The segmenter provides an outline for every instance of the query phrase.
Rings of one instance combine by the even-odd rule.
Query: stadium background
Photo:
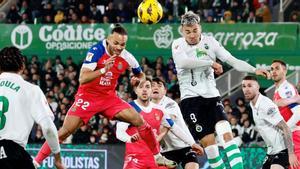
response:
[[[282,59],[288,63],[290,79],[299,88],[300,52],[300,3],[296,0],[284,0],[282,7],[279,0],[229,0],[225,1],[211,0],[159,0],[164,9],[164,17],[159,24],[151,25],[139,24],[135,11],[140,1],[116,0],[85,1],[75,0],[10,0],[12,1],[2,0],[0,4],[0,47],[13,45],[23,50],[27,58],[27,64],[23,76],[27,80],[40,86],[44,92],[55,115],[55,123],[58,129],[61,126],[67,111],[73,101],[73,97],[78,86],[78,76],[81,63],[88,48],[93,44],[104,38],[109,33],[112,23],[121,22],[128,29],[129,35],[127,49],[134,54],[148,77],[158,76],[167,82],[169,96],[179,101],[179,95],[178,84],[170,49],[171,41],[180,36],[179,25],[179,16],[187,10],[192,10],[200,15],[204,33],[211,34],[236,57],[247,61],[257,67],[268,67],[273,59]],[[103,168],[114,169],[122,168],[123,161],[124,145],[115,138],[115,123],[99,115],[92,118],[88,125],[80,128],[72,137],[68,138],[63,146],[64,150],[64,161],[69,168]],[[226,72],[217,79],[224,101],[225,110],[238,140],[241,140],[242,153],[246,163],[246,168],[260,168],[265,155],[264,145],[253,124],[248,103],[244,101],[239,88],[241,74],[236,74],[228,65],[224,65]],[[28,150],[34,155],[44,140],[40,126],[34,126],[29,141]],[[129,72],[127,72],[119,79],[118,94],[125,100],[129,102],[132,98],[132,90],[129,84]],[[259,79],[264,91],[272,85],[271,81]],[[50,158],[44,162],[43,168],[51,168],[54,160]],[[205,158],[200,157],[201,167],[206,168]],[[279,12],[281,7],[284,12]]]

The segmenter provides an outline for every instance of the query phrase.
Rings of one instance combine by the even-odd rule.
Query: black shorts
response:
[[[0,140],[0,168],[7,169],[35,169],[34,165],[33,164],[31,156],[27,153],[23,147],[16,143],[10,140]]]
[[[170,151],[162,153],[166,158],[174,161],[178,164],[182,163],[181,164],[182,168],[185,168],[185,165],[190,162],[193,162],[198,163],[197,154],[193,151],[192,151],[191,147],[186,147],[181,149]]]
[[[189,128],[189,129],[195,140],[200,140],[205,136],[209,134],[211,134],[215,132],[215,124],[221,120],[228,120],[224,111],[224,107],[219,97],[211,98],[204,98],[200,96],[198,97],[188,98],[181,101],[180,105],[183,116],[185,121]]]
[[[272,155],[268,155],[267,154],[266,159],[263,165],[262,169],[270,169],[272,164],[276,164],[280,165],[286,169],[288,169],[289,165],[289,163],[288,150],[286,149],[276,154]]]

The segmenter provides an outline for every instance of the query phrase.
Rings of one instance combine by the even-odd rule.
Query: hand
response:
[[[300,163],[297,158],[297,156],[293,153],[291,154],[289,154],[289,162],[291,169],[298,169],[300,167]]]
[[[63,164],[61,160],[61,158],[60,153],[58,153],[54,155],[55,161],[55,165],[57,169],[66,169],[66,168]]]
[[[204,151],[202,147],[198,144],[194,143],[191,147],[192,147],[192,150],[196,152],[197,155],[203,155],[204,153]]]
[[[138,86],[140,82],[140,79],[138,77],[134,76],[133,76],[130,81],[131,85],[134,86]]]
[[[255,74],[258,75],[263,76],[268,79],[271,79],[271,75],[267,70],[261,69],[256,69]]]
[[[223,73],[223,70],[222,65],[216,62],[214,62],[211,67],[214,69],[215,74],[219,75]]]
[[[129,140],[133,143],[141,139],[140,138],[140,137],[138,133],[135,134],[131,136],[131,140]]]
[[[106,66],[104,67],[107,72],[110,68],[112,68],[113,67],[115,60],[117,56],[115,55],[113,56],[112,56],[108,59],[106,60],[104,64]]]

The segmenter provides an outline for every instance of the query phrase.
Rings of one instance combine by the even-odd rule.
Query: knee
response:
[[[221,142],[222,141],[227,142],[233,139],[232,134],[232,130],[230,125],[228,121],[222,120],[217,123],[215,127],[216,131],[217,134]]]
[[[58,132],[59,141],[62,142],[63,141],[72,134],[70,131],[63,126]]]

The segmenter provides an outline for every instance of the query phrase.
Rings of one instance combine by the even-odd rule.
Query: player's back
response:
[[[38,116],[39,112],[35,112],[35,106],[38,108],[41,103],[47,104],[47,100],[45,98],[40,98],[39,92],[41,92],[38,86],[36,86],[25,81],[20,75],[13,73],[2,73],[0,76],[0,119],[1,117],[0,126],[0,140],[4,139],[11,140],[19,144],[24,147],[27,143],[28,138],[31,130],[33,126],[35,119],[42,118],[42,116]]]

